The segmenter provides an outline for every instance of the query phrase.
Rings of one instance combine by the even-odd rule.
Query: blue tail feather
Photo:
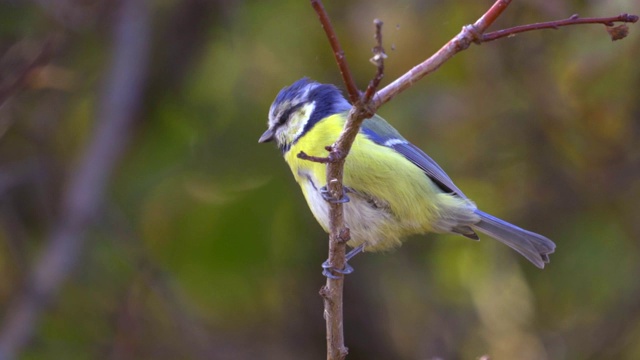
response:
[[[549,239],[541,235],[526,230],[479,210],[475,210],[476,214],[480,216],[481,220],[472,227],[492,237],[517,251],[539,268],[544,268],[545,264],[549,262],[549,254],[553,253],[556,245]]]

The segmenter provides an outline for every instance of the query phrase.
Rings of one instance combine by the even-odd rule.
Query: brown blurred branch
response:
[[[50,36],[44,43],[38,55],[23,69],[19,73],[16,77],[15,80],[0,90],[0,107],[4,104],[7,99],[22,89],[35,72],[42,68],[42,66],[49,62],[59,42],[59,36]]]
[[[31,275],[27,280],[23,291],[6,311],[0,334],[0,359],[13,359],[28,342],[40,315],[55,295],[78,261],[88,228],[92,223],[99,208],[112,173],[127,144],[136,112],[140,104],[147,63],[149,36],[149,14],[146,2],[142,0],[127,0],[120,3],[113,29],[113,55],[110,68],[105,78],[105,86],[97,116],[97,125],[92,141],[88,144],[80,163],[72,174],[62,200],[61,214],[38,261],[34,265]]]

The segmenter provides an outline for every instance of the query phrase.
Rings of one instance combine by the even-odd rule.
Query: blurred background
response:
[[[268,107],[279,90],[302,76],[342,86],[327,40],[308,1],[176,1],[0,1],[0,337],[0,345],[12,344],[23,359],[321,359],[325,357],[323,306],[318,291],[325,281],[319,265],[327,258],[327,236],[313,218],[279,151],[271,144],[256,143],[266,126]],[[356,270],[345,282],[345,330],[350,359],[475,359],[487,354],[493,359],[640,359],[640,129],[640,29],[636,23],[625,40],[612,42],[602,25],[578,26],[528,33],[470,48],[385,106],[378,112],[413,142],[430,154],[483,210],[553,239],[558,245],[550,265],[542,272],[510,249],[485,236],[481,242],[445,235],[418,236],[393,253],[360,255],[351,262]],[[466,24],[474,22],[493,2],[472,0],[325,1],[359,85],[364,88],[376,69],[368,62],[373,44],[373,18],[385,21],[386,84],[432,54]],[[640,13],[640,4],[634,0],[557,1],[529,0],[514,2],[492,29],[569,17],[576,12],[585,17]],[[24,343],[15,345],[16,324],[29,324]],[[19,317],[20,306],[37,310],[28,322]],[[43,281],[35,291],[31,274],[35,267]]]

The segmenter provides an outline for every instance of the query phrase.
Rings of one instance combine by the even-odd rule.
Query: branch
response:
[[[491,26],[510,4],[512,0],[498,0],[475,22],[474,26],[479,33],[483,33]]]
[[[335,57],[350,99],[351,104],[356,103],[359,99],[360,95],[347,62],[345,55],[338,40],[334,29],[331,23],[328,15],[323,5],[321,0],[311,0],[311,4],[318,16],[321,24],[329,41]]]
[[[376,26],[375,37],[377,45],[373,49],[374,56],[370,60],[377,68],[377,72],[374,78],[370,82],[368,87],[364,94],[362,102],[367,105],[370,102],[384,75],[384,60],[387,56],[382,45],[382,27],[383,23],[380,19],[375,19],[374,22],[375,26]]]
[[[331,148],[328,159],[312,157],[302,153],[297,156],[313,161],[327,162],[327,186],[332,198],[343,198],[343,181],[344,163],[364,119],[371,117],[380,106],[391,98],[394,94],[384,101],[376,91],[384,73],[384,60],[386,56],[382,47],[381,21],[375,20],[377,46],[373,48],[374,54],[372,60],[377,66],[377,73],[362,97],[355,84],[344,54],[321,0],[311,0],[312,5],[317,13],[332,48],[352,104],[344,130]],[[343,276],[336,279],[327,278],[327,284],[319,291],[324,300],[324,309],[327,331],[327,359],[345,359],[349,349],[344,345],[343,310]],[[345,224],[342,203],[330,203],[329,264],[334,268],[342,269],[345,265],[346,243],[349,239],[349,231]],[[511,0],[498,0],[474,25],[463,28],[463,33],[449,42],[456,51],[440,52],[449,56],[440,56],[440,62],[432,71],[456,53],[467,48],[475,38],[494,22],[497,17],[502,13]],[[429,73],[425,71],[420,77]],[[391,84],[396,84],[402,78]],[[410,81],[406,87],[410,87]]]
[[[377,67],[377,73],[362,96],[355,84],[344,54],[321,0],[311,0],[312,5],[318,16],[331,46],[353,106],[349,113],[344,129],[335,143],[326,149],[331,153],[325,158],[310,156],[302,152],[297,156],[303,159],[327,164],[327,186],[331,197],[338,199],[343,197],[343,181],[344,163],[364,119],[371,117],[379,107],[423,77],[433,72],[454,55],[466,49],[473,43],[479,43],[493,40],[519,32],[577,24],[600,23],[610,26],[614,21],[637,22],[637,16],[623,14],[619,17],[594,19],[578,19],[575,15],[567,20],[518,27],[484,35],[486,31],[504,11],[512,0],[497,0],[474,24],[463,27],[462,31],[453,38],[432,56],[397,79],[380,91],[376,92],[384,73],[383,61],[386,56],[382,47],[381,21],[375,20],[377,46],[373,48],[374,56],[371,60]],[[324,300],[324,312],[327,328],[327,359],[344,359],[349,351],[344,344],[343,321],[343,276],[334,279],[328,278],[327,283],[320,292]],[[345,264],[345,245],[349,238],[349,231],[345,224],[342,203],[330,203],[329,263],[333,268],[342,269]],[[610,30],[613,38],[626,36],[626,28]]]
[[[0,336],[0,359],[14,359],[28,342],[32,335],[38,319],[50,300],[55,297],[61,286],[73,269],[79,258],[88,227],[93,223],[113,171],[125,148],[136,111],[140,105],[148,54],[149,35],[149,14],[145,1],[139,0],[120,1],[113,31],[114,48],[111,67],[105,79],[106,85],[101,98],[93,140],[88,144],[83,157],[70,179],[62,200],[61,212],[59,220],[50,234],[42,253],[25,285],[25,289],[14,301],[5,313]]]
[[[529,31],[545,29],[558,29],[559,27],[583,24],[602,24],[608,27],[613,26],[615,22],[634,23],[638,21],[638,16],[635,15],[623,14],[614,17],[598,18],[581,18],[576,14],[567,19],[523,25],[488,33],[481,36],[480,42],[487,42],[515,35],[515,34]]]

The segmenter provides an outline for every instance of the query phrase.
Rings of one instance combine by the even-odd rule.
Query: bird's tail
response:
[[[507,245],[521,254],[539,268],[544,268],[545,263],[549,263],[549,254],[553,253],[556,245],[549,239],[543,236],[523,229],[479,210],[475,210],[476,214],[480,216],[481,221],[472,226],[475,229],[490,236]]]

